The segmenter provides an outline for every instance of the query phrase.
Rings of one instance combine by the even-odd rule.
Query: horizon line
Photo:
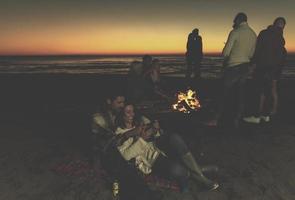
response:
[[[83,54],[71,53],[51,54],[0,54],[0,57],[14,57],[29,56],[27,57],[34,56],[40,56],[38,57],[45,56],[141,56],[145,55],[158,56],[181,56],[181,55],[185,56],[185,53],[181,52],[183,53],[105,53],[107,54],[99,53],[81,53]],[[205,52],[204,55],[220,55],[223,53],[221,52]],[[287,53],[290,54],[295,54],[295,51],[291,51]]]
[[[0,54],[1,57],[8,56],[138,56],[149,55],[153,56],[168,55],[185,55],[185,53],[104,53],[80,53],[82,54],[76,53],[61,53],[53,54],[55,53],[50,53],[48,54]],[[203,54],[205,55],[220,54],[222,53],[220,52],[207,52]]]

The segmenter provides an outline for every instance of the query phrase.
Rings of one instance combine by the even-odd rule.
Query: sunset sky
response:
[[[295,51],[295,0],[166,0],[49,0],[0,0],[0,55],[73,54],[124,54],[163,53],[184,53],[187,36],[193,28],[198,27],[203,38],[204,52],[221,52],[232,25],[232,21],[236,13],[241,11],[247,13],[249,24],[257,33],[271,23],[278,16],[284,16],[288,22],[285,31],[286,46],[289,52]]]

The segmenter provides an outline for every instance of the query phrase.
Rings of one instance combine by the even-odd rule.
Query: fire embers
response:
[[[190,113],[191,111],[195,111],[199,109],[201,106],[199,100],[197,99],[196,92],[189,89],[186,93],[180,92],[177,93],[177,103],[173,104],[172,107],[173,109],[178,111],[181,112],[186,113]]]

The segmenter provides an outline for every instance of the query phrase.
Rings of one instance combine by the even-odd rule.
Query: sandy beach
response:
[[[103,172],[98,166],[94,167],[90,161],[91,151],[89,146],[91,114],[107,90],[112,89],[123,90],[126,80],[126,76],[103,76],[92,74],[71,75],[67,74],[0,74],[0,80],[1,98],[0,103],[0,132],[1,136],[0,145],[0,199],[7,200],[93,200],[111,200],[111,189]],[[243,124],[241,130],[236,130],[226,127],[218,129],[203,126],[200,122],[204,119],[210,117],[211,109],[216,104],[215,100],[220,88],[219,80],[202,80],[196,83],[185,83],[182,78],[164,77],[166,82],[170,88],[176,91],[190,86],[196,89],[201,101],[210,103],[201,111],[192,115],[174,114],[160,114],[156,115],[165,126],[170,123],[175,125],[174,129],[179,131],[190,146],[201,165],[210,164],[216,164],[220,169],[219,173],[211,177],[220,183],[220,188],[215,191],[194,190],[191,194],[183,194],[171,191],[161,191],[166,199],[233,200],[290,200],[295,199],[295,129],[293,113],[295,108],[294,80],[283,79],[280,84],[280,106],[278,115],[271,124],[266,124],[255,126]],[[249,82],[247,90],[250,95],[252,85]],[[69,165],[73,168],[65,170],[61,166]],[[86,169],[78,172],[75,168]]]
[[[225,200],[295,200],[295,27],[295,0],[258,0],[254,1],[230,0],[167,0],[163,1],[149,0],[89,0],[83,1],[53,0],[49,1],[23,0],[3,0],[0,9],[0,200]],[[124,112],[118,113],[123,105],[123,97],[111,102],[110,110],[104,107],[109,97],[125,95]],[[115,131],[119,139],[108,141],[110,130]],[[116,142],[119,152],[108,151],[111,146]],[[116,198],[116,185],[120,189]],[[107,133],[100,133],[103,127]],[[112,111],[108,115],[102,111]]]

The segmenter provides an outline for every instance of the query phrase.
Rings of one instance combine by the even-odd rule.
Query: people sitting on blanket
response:
[[[145,100],[162,99],[168,100],[169,98],[167,94],[161,89],[160,68],[160,63],[159,59],[154,59],[149,55],[145,55],[142,59],[142,63],[137,61],[131,62],[130,69],[128,75],[128,87],[129,97],[135,102],[141,102]]]
[[[164,134],[159,125],[158,121],[151,122],[150,120],[140,115],[135,109],[134,105],[130,103],[126,103],[124,109],[118,116],[116,120],[117,127],[116,132],[118,136],[118,149],[125,160],[134,163],[137,168],[144,174],[152,174],[160,176],[167,179],[172,178],[179,183],[183,191],[188,190],[188,180],[191,178],[202,184],[209,189],[216,189],[219,185],[205,177],[201,169],[197,163],[194,157],[181,137],[176,134]]]
[[[155,192],[151,191],[142,178],[137,172],[137,169],[133,166],[129,165],[122,157],[114,141],[115,135],[114,131],[115,127],[115,120],[118,114],[124,107],[125,97],[121,94],[117,93],[115,94],[109,94],[107,98],[104,100],[103,104],[97,112],[93,114],[92,121],[93,144],[94,148],[94,156],[99,158],[99,162],[102,166],[113,179],[118,179],[120,186],[120,199],[125,200],[132,199],[136,200],[149,199],[160,199]]]

